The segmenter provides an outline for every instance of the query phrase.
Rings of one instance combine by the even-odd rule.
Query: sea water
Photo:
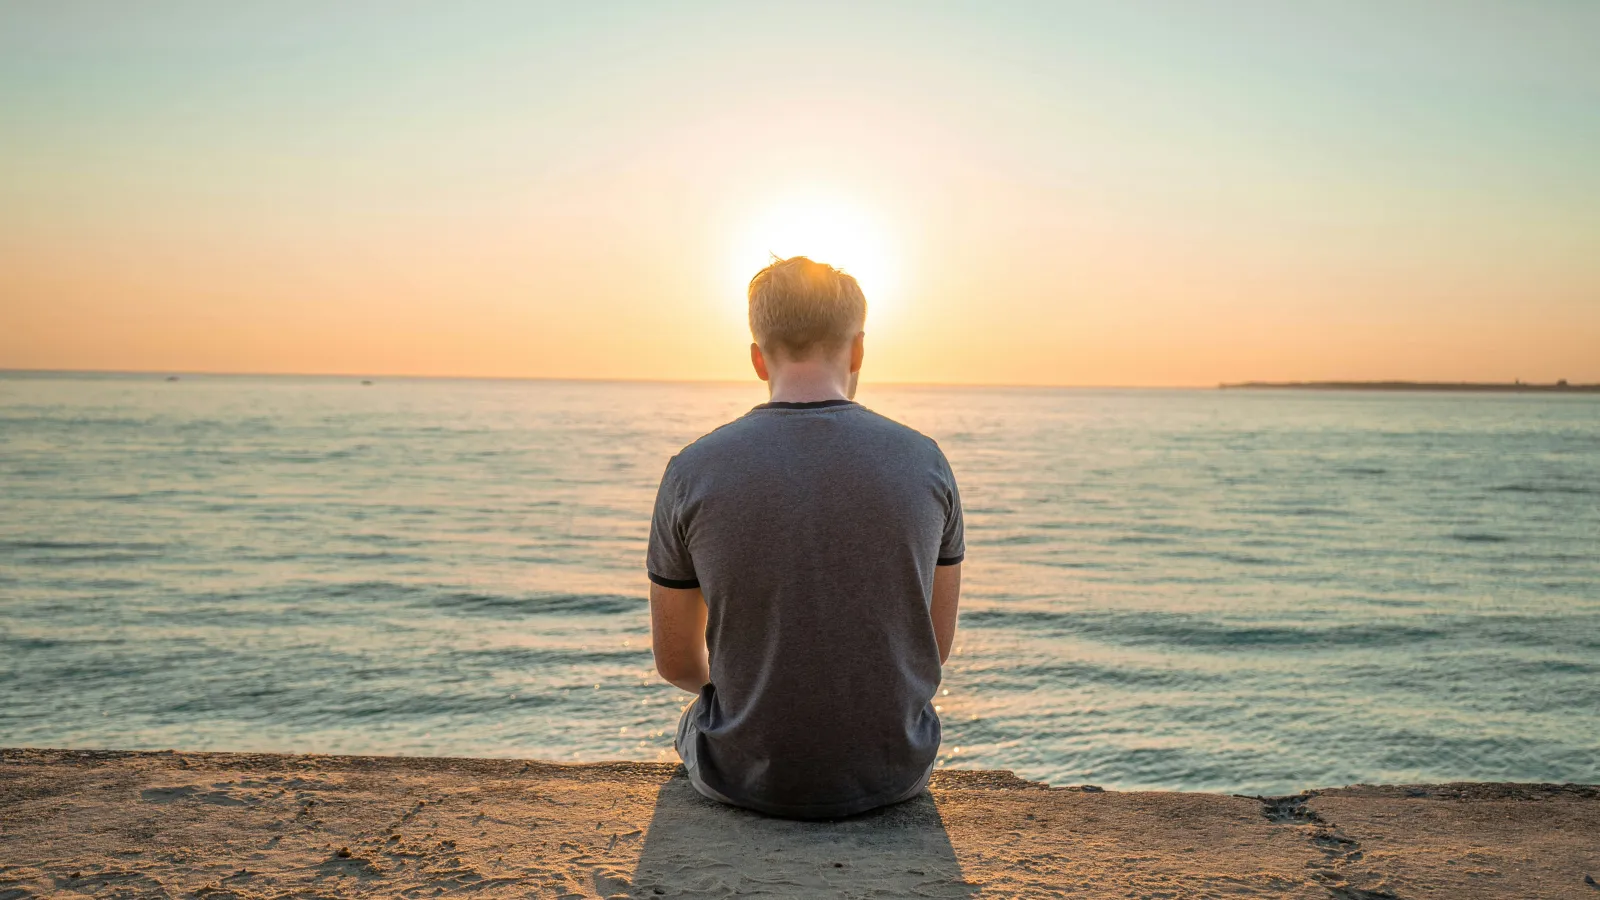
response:
[[[938,439],[961,482],[969,543],[960,630],[937,702],[945,728],[940,766],[1006,768],[1057,784],[1268,792],[1353,783],[1470,779],[1600,782],[1600,398],[1567,396],[881,387],[866,385],[859,400]],[[687,697],[653,675],[642,560],[653,494],[666,459],[682,445],[764,399],[758,384],[648,384],[517,381],[5,374],[0,388],[0,745],[601,759],[673,759],[670,735]]]

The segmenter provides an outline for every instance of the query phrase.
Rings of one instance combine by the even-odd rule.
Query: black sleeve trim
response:
[[[688,580],[666,578],[658,575],[652,572],[646,572],[650,581],[658,585],[672,589],[691,589],[700,587],[700,582],[696,579],[686,579]]]
[[[943,566],[956,565],[962,563],[964,559],[964,552],[951,557],[941,557],[936,560],[936,566]]]

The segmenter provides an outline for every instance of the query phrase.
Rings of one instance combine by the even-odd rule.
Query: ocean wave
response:
[[[130,579],[114,578],[89,578],[68,582],[66,586],[94,591],[115,592],[129,592],[138,590],[146,586],[145,582]]]
[[[402,552],[391,550],[347,550],[304,555],[305,559],[334,559],[352,562],[428,562],[428,557],[419,554]]]
[[[1080,661],[1051,660],[1005,666],[1002,679],[985,678],[983,669],[974,669],[973,674],[979,678],[984,691],[1007,690],[1032,691],[1042,684],[1053,686],[1103,684],[1154,688],[1186,688],[1198,685],[1219,683],[1227,680],[1223,675],[1188,669],[1157,668],[1137,665],[1103,665]]]
[[[1109,544],[1123,544],[1144,545],[1167,544],[1176,543],[1176,539],[1171,537],[1137,534],[1114,535],[1104,541]]]
[[[1506,493],[1547,494],[1566,494],[1579,495],[1600,494],[1600,488],[1584,485],[1543,485],[1520,483],[1511,483],[1490,488],[1491,491]]]
[[[430,597],[425,600],[426,605],[436,608],[475,613],[533,616],[546,615],[573,616],[610,616],[645,612],[647,607],[642,597],[608,594],[576,594],[558,593],[515,595],[457,592]]]
[[[649,665],[653,657],[648,645],[648,635],[640,632],[638,646],[625,648],[620,647],[605,649],[517,647],[460,651],[454,655],[480,663],[520,670],[557,666],[562,667],[604,665]]]
[[[1455,647],[1496,646],[1600,652],[1600,615],[1581,615],[1570,610],[1557,617],[1488,614],[1427,617],[1424,624],[1414,620],[1344,624],[1234,623],[1185,614],[1156,612],[1053,611],[1049,610],[990,608],[962,612],[961,625],[971,628],[1013,630],[1040,635],[1075,635],[1110,644],[1170,646],[1196,650],[1336,648],[1355,649],[1410,648],[1427,641]]]
[[[152,707],[149,711],[163,715],[184,716],[226,714],[262,721],[282,721],[291,714],[294,722],[332,726],[375,721],[394,723],[446,716],[454,717],[546,708],[561,703],[561,697],[531,693],[525,696],[488,695],[476,690],[359,689],[334,690],[297,684],[268,688],[236,686],[232,689],[178,698]]]
[[[1290,560],[1271,558],[1247,554],[1202,550],[1175,550],[1171,551],[1152,551],[1159,555],[1176,558],[1193,558],[1214,560],[1238,565],[1255,566],[1293,566],[1301,564]]]
[[[300,603],[319,600],[349,601],[358,604],[383,604],[399,602],[411,606],[444,612],[504,617],[555,616],[614,616],[644,612],[647,608],[644,597],[601,593],[537,592],[518,594],[462,590],[459,585],[419,584],[381,580],[330,583],[308,582],[264,591],[232,594],[194,595],[193,600],[232,603],[241,600]]]
[[[976,628],[1017,629],[1036,633],[1075,634],[1112,643],[1165,645],[1207,650],[1327,647],[1386,647],[1439,638],[1445,634],[1441,629],[1401,624],[1355,624],[1322,626],[1271,624],[1234,624],[1170,613],[1115,614],[1029,610],[985,609],[962,613],[961,624]]]
[[[133,541],[75,541],[33,540],[0,540],[0,549],[62,551],[117,551],[154,552],[166,549],[169,545],[165,543]]]
[[[1351,513],[1342,509],[1328,507],[1306,506],[1298,506],[1275,510],[1276,514],[1286,515],[1296,517],[1348,517]]]

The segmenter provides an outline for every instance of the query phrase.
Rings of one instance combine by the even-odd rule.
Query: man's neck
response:
[[[802,403],[841,399],[848,399],[847,393],[848,375],[843,378],[831,367],[813,366],[802,363],[791,363],[780,376],[775,376],[769,383],[772,402],[793,403]]]

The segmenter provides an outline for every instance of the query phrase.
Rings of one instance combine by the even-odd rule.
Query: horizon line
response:
[[[0,366],[0,376],[15,374],[34,375],[115,375],[314,378],[503,381],[574,382],[630,384],[730,385],[762,382],[756,379],[633,378],[623,377],[578,376],[458,375],[386,373],[242,371],[155,369],[21,368]],[[1222,387],[1224,383],[1155,385],[988,382],[947,382],[879,380],[871,379],[866,384],[899,387],[940,387],[963,388],[1167,390],[1212,390]]]

